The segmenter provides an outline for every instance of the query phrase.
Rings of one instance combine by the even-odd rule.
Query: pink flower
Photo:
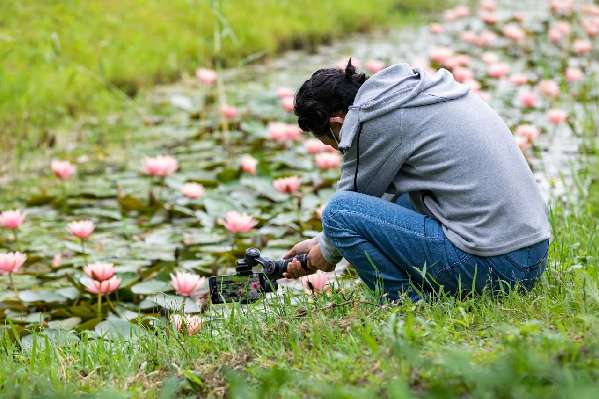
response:
[[[378,72],[386,67],[386,65],[383,61],[374,59],[370,59],[372,60],[368,60],[366,64],[366,68],[370,73],[374,74]]]
[[[478,38],[479,38],[476,32],[469,30],[462,32],[460,36],[462,41],[468,44],[477,44],[478,42]]]
[[[341,164],[341,156],[337,153],[326,152],[317,154],[315,160],[316,164],[319,168],[324,170],[329,169],[333,169],[339,167]]]
[[[493,0],[483,0],[480,4],[481,9],[485,11],[491,12],[496,11],[497,7],[497,5],[495,1]]]
[[[92,234],[95,229],[95,226],[93,222],[89,220],[79,220],[81,221],[76,221],[69,223],[67,227],[67,231],[76,237],[82,240],[86,239]]]
[[[56,254],[55,254],[52,260],[51,265],[53,268],[57,268],[61,266],[62,260],[62,254],[58,253]]]
[[[257,221],[251,216],[245,213],[241,213],[234,211],[230,211],[225,214],[225,219],[223,223],[224,227],[228,230],[233,233],[245,233],[251,231],[257,225]]]
[[[454,9],[449,9],[444,12],[443,17],[445,21],[450,22],[454,21],[459,18],[458,17],[457,14]]]
[[[281,106],[286,112],[292,112],[294,109],[295,104],[295,100],[294,97],[285,97],[280,100]]]
[[[481,47],[486,47],[496,43],[497,41],[497,35],[493,32],[488,30],[484,30],[479,36],[476,44]]]
[[[295,91],[291,88],[285,87],[281,87],[277,89],[276,94],[279,99],[282,99],[288,97],[295,97]]]
[[[472,91],[476,92],[480,91],[481,87],[481,85],[477,80],[473,79],[467,79],[462,83],[469,87]]]
[[[304,142],[304,148],[308,153],[313,154],[324,152],[325,150],[326,145],[319,140],[315,138],[310,138]]]
[[[456,55],[448,58],[443,65],[451,69],[459,67],[468,65],[470,63],[470,59],[467,55],[461,54],[456,54]]]
[[[493,25],[497,23],[499,19],[496,13],[492,12],[484,12],[480,14],[480,17],[483,22],[487,24]]]
[[[528,76],[525,74],[521,73],[517,73],[510,76],[510,82],[518,86],[520,86],[525,85],[528,81]]]
[[[0,274],[7,274],[17,272],[21,267],[27,259],[26,255],[20,252],[14,252],[8,253],[0,254]]]
[[[280,178],[273,181],[273,187],[278,191],[284,193],[294,193],[298,191],[300,187],[301,181],[299,177],[295,176],[292,176],[284,178]]]
[[[524,30],[523,30],[518,26],[514,24],[509,24],[504,27],[502,31],[504,36],[514,42],[521,42],[526,36],[526,34]]]
[[[107,295],[115,291],[120,287],[121,279],[115,276],[114,276],[109,279],[104,281],[90,280],[88,284],[87,283],[87,288],[90,293],[103,295]]]
[[[442,33],[444,30],[444,26],[438,23],[434,23],[428,26],[431,33],[436,34]]]
[[[196,71],[196,76],[199,81],[203,84],[208,86],[212,85],[216,82],[217,78],[217,75],[215,71],[210,69],[202,68],[198,68]]]
[[[453,56],[454,52],[452,49],[445,47],[440,47],[438,48],[434,48],[430,50],[429,55],[430,59],[435,63],[443,65],[447,60],[449,58]]]
[[[224,118],[228,120],[232,120],[236,118],[239,114],[239,110],[235,107],[228,105],[222,105],[220,109],[221,114]]]
[[[496,63],[498,64],[493,64],[488,66],[487,72],[490,77],[498,79],[502,78],[510,72],[510,68],[509,65],[501,63]]]
[[[470,69],[462,67],[456,67],[452,72],[456,81],[463,83],[466,81],[472,80],[474,75]]]
[[[178,166],[177,160],[170,156],[164,155],[151,158],[145,158],[142,162],[142,172],[150,176],[165,177],[169,176],[177,170]]]
[[[270,122],[267,128],[268,130],[268,137],[275,141],[280,142],[293,141],[299,139],[301,135],[301,131],[297,125],[277,122]]]
[[[571,30],[571,26],[568,22],[562,21],[557,21],[555,24],[555,29],[556,29],[561,33],[564,35],[566,35],[570,34]]]
[[[520,136],[515,136],[515,139],[516,143],[520,149],[520,150],[524,152],[528,150],[530,146],[530,142],[529,141],[526,137]]]
[[[525,137],[529,142],[533,142],[538,137],[540,133],[538,129],[534,126],[528,124],[524,124],[517,127],[515,134],[520,137]]]
[[[312,294],[320,293],[326,291],[330,289],[329,282],[330,281],[328,275],[324,272],[319,269],[316,273],[306,276],[299,277],[302,283],[306,292]]]
[[[201,184],[195,183],[187,183],[182,186],[180,190],[183,195],[188,198],[193,199],[197,199],[204,195],[204,188]]]
[[[466,17],[470,15],[470,8],[464,5],[460,5],[462,6],[457,6],[454,10],[456,17],[461,18]]]
[[[567,68],[566,72],[565,73],[566,80],[569,82],[574,82],[579,81],[584,79],[584,75],[582,71],[578,68],[570,67],[572,68]]]
[[[490,65],[495,64],[499,62],[499,57],[496,53],[490,52],[487,52],[483,53],[481,58],[485,64]]]
[[[549,39],[552,43],[556,44],[562,41],[564,35],[563,34],[561,31],[555,28],[551,28],[548,34]]]
[[[200,288],[204,286],[206,282],[206,278],[191,273],[183,272],[177,272],[175,275],[171,274],[171,280],[170,284],[175,290],[178,295],[189,297],[196,295]]]
[[[190,337],[195,334],[200,331],[203,325],[203,321],[200,316],[190,315],[186,315],[182,316],[177,314],[171,316],[171,321],[173,325],[177,332],[182,332],[186,331]]]
[[[536,107],[538,103],[538,99],[536,95],[532,92],[528,91],[524,91],[519,94],[518,99],[518,100],[520,107],[525,108],[534,108]]]
[[[19,210],[8,210],[0,213],[0,227],[8,229],[15,230],[19,228],[23,224],[25,220],[25,215]]]
[[[570,0],[551,0],[550,7],[551,12],[558,15],[567,15],[571,14],[574,9],[574,1]]]
[[[593,47],[591,42],[587,40],[578,39],[573,43],[573,48],[574,52],[578,55],[583,55],[588,53],[592,51]]]
[[[258,161],[255,158],[250,155],[243,155],[240,159],[240,168],[243,172],[248,173],[255,175]]]
[[[555,125],[561,124],[565,122],[567,120],[567,116],[568,116],[566,112],[560,109],[552,109],[548,111],[547,116],[549,122]]]
[[[75,166],[67,161],[55,160],[51,160],[51,169],[55,176],[62,180],[66,180],[70,178],[75,172]]]
[[[560,94],[560,90],[559,86],[555,81],[551,80],[544,80],[539,83],[538,88],[542,94],[546,96],[551,98],[555,98],[559,96]]]
[[[98,281],[104,281],[109,279],[114,276],[115,272],[114,264],[109,263],[92,263],[94,264],[89,264],[84,268],[84,272],[91,278]]]

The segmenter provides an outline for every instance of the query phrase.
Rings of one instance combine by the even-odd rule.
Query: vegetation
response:
[[[310,0],[266,0],[258,2],[251,0],[223,0],[219,13],[219,1],[209,0],[138,1],[134,0],[44,1],[1,1],[0,14],[4,16],[0,28],[0,144],[4,149],[16,148],[19,153],[49,142],[49,133],[59,120],[64,125],[65,119],[87,113],[98,116],[122,109],[144,87],[178,79],[182,73],[192,73],[199,66],[212,66],[216,58],[230,65],[245,64],[279,50],[300,47],[310,47],[348,32],[384,26],[411,11],[432,8],[434,1],[378,0],[374,2],[339,0],[314,1]],[[216,55],[214,42],[215,14],[226,27],[220,51]]]

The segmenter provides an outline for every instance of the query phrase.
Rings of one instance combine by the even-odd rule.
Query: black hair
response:
[[[295,100],[294,111],[298,118],[299,127],[304,131],[309,131],[318,136],[329,134],[329,118],[338,113],[346,113],[353,103],[359,88],[367,79],[365,74],[356,72],[356,68],[351,63],[351,57],[344,70],[333,68],[320,69],[313,73],[311,77],[303,83],[296,95]]]

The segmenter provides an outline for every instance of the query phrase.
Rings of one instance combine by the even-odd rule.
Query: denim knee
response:
[[[340,191],[333,195],[324,209],[322,213],[321,218],[324,233],[328,238],[332,238],[331,229],[333,226],[338,228],[342,225],[348,226],[344,223],[342,210],[346,210],[355,207],[355,203],[360,194],[350,191]]]

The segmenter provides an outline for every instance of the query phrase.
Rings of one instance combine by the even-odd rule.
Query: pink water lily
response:
[[[439,48],[434,48],[430,50],[429,55],[430,59],[434,62],[438,64],[444,64],[447,60],[449,58],[453,56],[454,52],[452,49],[445,47],[437,47]]]
[[[275,141],[280,142],[295,141],[301,137],[301,131],[298,126],[292,124],[277,122],[270,122],[267,128],[268,137]]]
[[[23,212],[19,210],[9,210],[0,212],[0,227],[7,229],[14,230],[18,229],[25,221],[25,216]]]
[[[513,24],[508,24],[503,28],[502,32],[504,36],[514,42],[518,43],[522,42],[525,38],[526,36],[526,32],[521,28],[517,25]]]
[[[341,164],[341,158],[339,154],[330,152],[325,152],[316,155],[315,160],[316,164],[319,168],[324,170],[329,169],[333,169],[339,167]]]
[[[95,226],[93,222],[89,220],[79,220],[81,221],[76,221],[69,223],[67,227],[67,231],[79,239],[84,240],[88,238],[95,230]]]
[[[517,145],[522,152],[526,152],[530,147],[530,142],[526,137],[520,136],[514,136],[515,141]]]
[[[158,177],[166,177],[172,175],[176,171],[178,167],[178,163],[176,159],[170,156],[166,155],[162,155],[154,157],[146,157],[142,162],[142,172],[148,175]]]
[[[518,98],[518,102],[521,108],[533,108],[537,107],[538,103],[538,99],[536,95],[532,92],[528,91],[524,91],[519,94]]]
[[[324,272],[319,269],[316,273],[306,276],[299,277],[306,292],[313,294],[320,293],[324,292],[330,289],[330,277]]]
[[[301,179],[297,176],[289,176],[291,177],[280,178],[273,181],[273,187],[278,191],[284,193],[294,193],[300,190]]]
[[[295,104],[295,100],[294,97],[284,97],[284,98],[280,100],[281,106],[285,112],[292,112],[294,109]]]
[[[225,214],[225,218],[223,222],[224,227],[228,230],[233,233],[245,233],[251,231],[257,225],[257,221],[251,216],[247,214],[234,211],[230,211]]]
[[[493,12],[497,10],[497,5],[496,1],[492,0],[482,0],[480,4],[480,8],[485,11],[489,12]]]
[[[17,272],[22,266],[26,260],[27,256],[20,252],[12,252],[0,254],[0,274],[8,274]]]
[[[495,78],[497,79],[502,78],[507,75],[510,71],[510,69],[509,65],[502,63],[495,63],[497,64],[492,64],[488,66],[487,72],[490,77]]]
[[[53,268],[57,268],[61,266],[62,262],[62,254],[60,253],[58,253],[54,255],[52,259],[51,265]]]
[[[435,34],[439,34],[443,32],[444,30],[444,26],[438,23],[434,23],[428,26],[431,33]]]
[[[517,73],[510,76],[510,82],[514,84],[515,85],[520,86],[524,85],[528,82],[528,78],[527,74],[521,73]]]
[[[196,71],[196,76],[199,81],[203,84],[207,86],[211,86],[212,85],[216,82],[217,78],[217,73],[213,70],[205,68],[198,68]]]
[[[481,58],[484,63],[488,65],[490,65],[495,64],[499,62],[499,57],[496,53],[492,52],[486,52],[482,54]]]
[[[203,196],[205,191],[203,185],[196,183],[187,183],[182,186],[180,190],[183,195],[188,198],[193,199],[197,199]]]
[[[494,25],[498,23],[499,19],[498,15],[494,12],[484,12],[480,14],[480,16],[481,20],[485,23],[490,25]]]
[[[281,99],[289,97],[295,97],[295,93],[296,94],[294,89],[286,87],[281,87],[276,90],[276,94],[279,99]]]
[[[565,73],[566,80],[569,82],[575,82],[580,81],[584,79],[584,74],[581,69],[572,67],[568,68]]]
[[[206,282],[206,278],[198,276],[198,275],[186,272],[178,272],[175,274],[171,274],[171,280],[170,284],[175,290],[177,294],[183,296],[188,297],[195,296],[201,288],[205,286]]]
[[[591,42],[590,41],[581,39],[577,39],[573,44],[573,48],[574,52],[578,55],[584,55],[591,52],[593,48],[593,46]]]
[[[226,105],[221,106],[220,111],[221,115],[226,119],[228,120],[232,120],[236,119],[239,115],[240,114],[239,110],[235,107],[228,105],[224,104]]]
[[[176,314],[171,316],[171,322],[173,326],[177,332],[186,332],[190,336],[194,335],[201,330],[203,324],[203,320],[200,316],[192,315],[180,315]]]
[[[239,164],[240,162],[240,168],[243,172],[255,175],[257,171],[257,166],[258,160],[253,157],[249,155],[245,155],[240,158]]]
[[[545,96],[552,98],[557,98],[560,94],[560,90],[559,86],[555,81],[551,80],[544,80],[539,83],[538,88],[541,93]]]
[[[547,117],[550,123],[556,125],[558,125],[564,123],[567,119],[568,114],[563,110],[559,109],[552,109],[547,112]]]
[[[313,154],[317,154],[323,152],[329,151],[329,148],[332,148],[334,151],[334,148],[330,146],[326,145],[321,141],[318,139],[314,138],[310,138],[304,142],[304,148],[308,153]]]
[[[115,276],[113,276],[107,280],[101,281],[91,279],[86,286],[89,292],[94,294],[101,295],[108,295],[116,291],[119,287],[121,283],[121,279]]]
[[[386,64],[383,61],[375,59],[370,59],[372,60],[368,60],[366,64],[366,68],[370,73],[374,74],[385,68]]]
[[[51,160],[51,169],[55,176],[62,180],[67,180],[72,177],[76,169],[74,165],[67,161],[57,160]]]
[[[104,281],[109,279],[114,276],[115,272],[114,264],[108,263],[93,263],[87,265],[84,269],[85,274],[91,278],[98,281]]]
[[[530,142],[532,142],[537,139],[540,134],[539,130],[534,126],[529,124],[525,124],[517,127],[515,134],[520,137],[524,137]]]

